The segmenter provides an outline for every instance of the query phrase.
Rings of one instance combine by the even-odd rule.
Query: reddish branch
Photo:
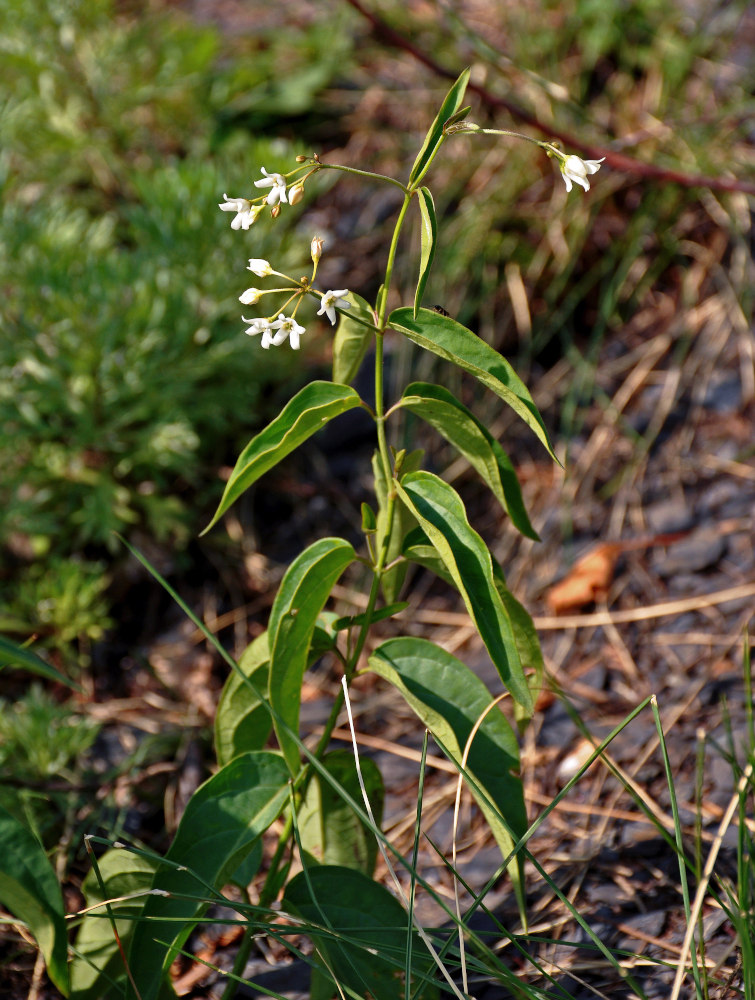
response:
[[[740,192],[755,196],[755,183],[726,178],[691,174],[646,163],[599,145],[587,143],[572,135],[544,124],[535,116],[514,102],[498,96],[479,84],[470,82],[468,86],[488,107],[505,110],[514,118],[536,129],[545,137],[560,140],[567,149],[577,149],[590,158],[597,159],[604,157],[607,164],[617,170],[637,177],[658,179],[688,187],[704,187],[717,191]],[[345,0],[370,22],[376,34],[389,44],[407,52],[437,75],[452,80],[459,76],[456,72],[445,68],[407,38],[389,25],[379,16],[366,8],[360,0]]]

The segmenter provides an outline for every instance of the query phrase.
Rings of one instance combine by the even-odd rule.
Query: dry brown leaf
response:
[[[626,551],[647,548],[659,545],[668,545],[686,536],[690,531],[681,531],[644,538],[600,544],[578,560],[564,579],[550,588],[545,597],[546,603],[554,615],[561,615],[578,610],[605,597],[613,579],[615,567],[619,556]]]
[[[612,581],[616,562],[620,553],[616,544],[606,543],[591,551],[576,563],[566,577],[551,588],[546,595],[546,602],[552,613],[558,615],[577,610],[605,596]]]

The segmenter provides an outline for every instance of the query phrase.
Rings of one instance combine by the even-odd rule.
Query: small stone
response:
[[[704,528],[670,546],[666,553],[655,555],[656,570],[661,576],[667,578],[680,573],[694,573],[709,569],[717,564],[726,553],[727,543],[726,537],[714,529]]]
[[[683,497],[676,499],[667,499],[658,501],[645,507],[643,512],[646,520],[652,531],[659,534],[687,530],[693,526],[692,511],[686,504]]]

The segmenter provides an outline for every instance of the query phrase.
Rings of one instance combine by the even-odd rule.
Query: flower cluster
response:
[[[332,324],[336,325],[336,309],[349,309],[352,305],[344,296],[348,295],[348,289],[330,290],[323,293],[317,292],[311,288],[311,281],[302,278],[300,282],[293,282],[293,287],[262,290],[255,287],[247,288],[238,298],[243,305],[256,305],[264,294],[283,293],[289,295],[286,305],[296,298],[300,300],[307,291],[321,296],[321,305],[317,315],[326,315]],[[249,324],[244,333],[251,336],[261,335],[261,347],[268,350],[270,346],[280,346],[288,340],[292,349],[298,350],[300,346],[300,338],[306,329],[294,319],[298,303],[292,315],[288,316],[282,311],[275,317],[248,319],[242,315],[243,322]],[[291,279],[273,269],[267,260],[258,258],[249,259],[248,269],[256,276],[261,278],[277,275],[291,282]],[[312,240],[311,251],[315,272],[324,245],[318,236]]]
[[[300,336],[305,332],[305,328],[295,321],[294,316],[286,317],[282,312],[275,321],[260,318],[249,320],[242,316],[243,321],[250,324],[244,333],[251,336],[262,334],[261,347],[268,350],[270,346],[279,346],[289,339],[292,349],[298,350],[300,346]]]
[[[237,213],[231,223],[231,228],[235,230],[241,229],[247,230],[254,224],[266,205],[271,206],[275,215],[279,210],[279,204],[296,204],[303,195],[303,182],[297,182],[288,192],[285,176],[276,172],[270,173],[262,166],[263,178],[254,182],[254,186],[260,188],[271,188],[268,193],[253,201],[245,198],[234,198],[224,194],[224,202],[218,204],[221,211]]]

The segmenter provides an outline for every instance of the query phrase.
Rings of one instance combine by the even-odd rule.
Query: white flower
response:
[[[265,175],[263,179],[254,182],[256,187],[272,187],[267,197],[266,203],[271,206],[277,204],[278,202],[287,203],[286,188],[286,182],[284,177],[278,173],[269,174],[263,166],[260,171]]]
[[[249,288],[242,293],[238,300],[243,304],[256,304],[259,300],[262,293],[257,288]]]
[[[331,323],[335,326],[336,320],[336,307],[343,309],[347,309],[351,307],[351,303],[342,297],[349,293],[347,289],[329,290],[322,295],[321,306],[316,315],[321,315],[326,314]]]
[[[590,188],[590,184],[587,178],[587,174],[593,174],[597,172],[605,158],[598,160],[584,160],[575,155],[569,155],[559,163],[563,178],[568,192],[572,190],[572,182],[579,184],[587,192]]]
[[[242,316],[242,321],[251,325],[245,330],[245,334],[252,336],[268,331],[270,325],[268,320],[262,318],[248,319]]]
[[[235,230],[241,229],[248,230],[255,221],[261,210],[261,206],[253,207],[249,200],[242,198],[230,198],[224,193],[225,203],[219,204],[219,208],[223,211],[237,213],[231,224],[231,228]]]
[[[273,273],[273,269],[267,260],[261,259],[249,259],[248,269],[258,277],[267,277]]]
[[[275,346],[279,346],[289,339],[292,349],[298,350],[300,336],[305,332],[305,328],[296,322],[293,317],[287,317],[283,314],[280,314],[277,320],[270,324],[270,328],[277,331],[269,341]],[[263,338],[261,347],[266,347],[265,338]]]

